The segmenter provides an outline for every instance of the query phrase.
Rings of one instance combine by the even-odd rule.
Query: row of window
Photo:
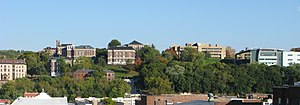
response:
[[[293,61],[293,59],[288,59],[288,61]],[[300,61],[300,59],[297,59],[297,61]]]
[[[293,54],[288,54],[288,56],[293,56]],[[297,54],[297,56],[300,56],[300,54]]]
[[[272,58],[261,58],[258,60],[276,60],[278,59]]]
[[[10,69],[0,69],[0,72],[7,72],[5,71],[10,72]],[[15,70],[16,72],[24,72],[23,68],[22,70]],[[14,71],[14,70],[13,70],[13,71]]]
[[[2,67],[6,67],[10,68],[10,66],[9,65],[5,66],[7,65],[0,65],[1,69]],[[12,67],[20,68],[24,68],[24,66],[15,66],[13,65]]]

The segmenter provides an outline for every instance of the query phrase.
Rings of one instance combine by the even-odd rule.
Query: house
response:
[[[1,59],[0,62],[0,81],[3,81],[14,80],[18,78],[21,78],[26,77],[27,73],[27,66],[25,60],[6,59]]]
[[[0,99],[0,105],[10,105],[11,101],[7,99]]]
[[[52,97],[50,96],[46,93],[44,92],[40,92],[38,96],[32,98],[20,97],[15,100],[11,105],[68,105],[67,98],[68,97]]]
[[[108,81],[111,81],[115,79],[115,73],[113,71],[109,70],[104,70],[105,76]]]
[[[86,79],[84,78],[89,77],[93,74],[91,73],[95,71],[93,70],[78,70],[74,72],[73,73],[73,77],[76,79]]]
[[[123,45],[127,47],[132,47],[133,49],[138,50],[144,47],[144,44],[141,43],[135,40],[130,43],[128,44]]]
[[[134,64],[135,62],[136,53],[135,49],[134,49],[131,47],[112,47],[108,48],[108,53],[107,64],[112,65],[121,65]]]

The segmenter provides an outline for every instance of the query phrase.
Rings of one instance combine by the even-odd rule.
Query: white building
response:
[[[7,59],[4,59],[0,60],[0,81],[3,81],[14,80],[18,78],[21,78],[26,77],[27,71],[27,66],[25,61],[23,60],[19,60]]]
[[[67,98],[68,97],[52,97],[47,94],[48,93],[42,92],[37,96],[32,98],[28,98],[20,97],[15,100],[11,105],[68,105]]]
[[[289,66],[293,64],[300,64],[300,52],[283,52],[283,66],[286,66],[284,67]]]
[[[108,48],[108,59],[107,57],[108,61],[107,64],[112,65],[122,65],[133,64],[135,63],[136,51],[131,47],[110,47],[112,48]]]
[[[268,48],[260,48],[258,49],[251,49],[250,52],[251,56],[250,59],[250,63],[256,62],[264,64],[269,66],[274,65],[282,66],[282,54],[284,50],[280,49]]]

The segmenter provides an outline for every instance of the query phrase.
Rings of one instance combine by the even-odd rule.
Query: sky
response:
[[[113,39],[117,39],[124,44],[129,43],[134,40],[147,44],[153,44],[161,51],[174,44],[183,45],[188,42],[192,42],[216,44],[220,44],[224,46],[230,46],[234,48],[238,51],[246,47],[253,48],[279,48],[287,50],[294,47],[300,47],[300,0],[144,0],[49,0],[0,0],[0,50],[6,50],[10,49],[19,50],[27,50],[38,51],[48,46],[55,47],[55,40],[59,40],[63,43],[72,43],[78,45],[90,45],[97,48],[104,48]]]

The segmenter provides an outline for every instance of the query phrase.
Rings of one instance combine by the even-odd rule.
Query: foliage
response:
[[[106,98],[102,100],[105,104],[106,105],[116,105],[116,102],[111,99],[113,98]]]
[[[108,44],[108,48],[112,47],[116,47],[121,45],[121,42],[116,39],[114,39]]]

